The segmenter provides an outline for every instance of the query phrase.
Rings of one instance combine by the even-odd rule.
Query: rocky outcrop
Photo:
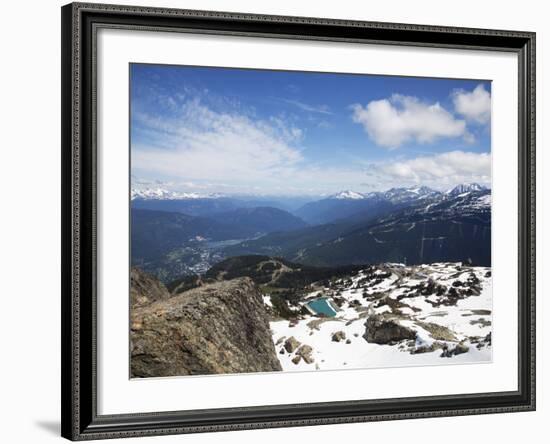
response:
[[[439,356],[443,357],[447,357],[449,358],[460,354],[467,353],[469,350],[469,346],[463,342],[459,342],[459,343],[454,346],[454,347],[446,345],[443,347],[443,351],[441,355]]]
[[[170,298],[170,294],[165,286],[155,278],[136,267],[132,267],[130,271],[130,304],[132,309],[145,306],[159,300],[164,300]]]
[[[386,344],[392,344],[404,340],[414,340],[416,337],[416,332],[412,329],[400,324],[398,319],[383,314],[379,315],[370,315],[365,323],[366,329],[364,337],[369,343]]]
[[[240,278],[232,280],[209,284],[133,310],[131,314],[131,377],[149,377],[254,372],[280,371],[281,367],[273,344],[268,317],[261,295],[252,280],[248,278]]]

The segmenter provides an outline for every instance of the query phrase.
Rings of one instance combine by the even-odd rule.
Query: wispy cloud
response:
[[[217,112],[202,104],[197,99],[181,105],[178,112],[172,118],[160,118],[141,112],[134,113],[134,121],[148,137],[149,143],[132,146],[132,165],[137,170],[147,170],[161,175],[202,179],[209,178],[219,179],[240,177],[247,180],[276,174],[279,169],[298,163],[302,158],[298,144],[302,135],[301,130],[284,122],[279,118],[272,118],[268,120],[254,120],[242,114],[226,112]]]
[[[438,102],[432,103],[424,102],[415,97],[395,94],[388,99],[375,100],[368,103],[365,107],[359,104],[352,105],[352,117],[353,121],[362,125],[369,136],[377,145],[388,148],[397,148],[408,142],[423,143],[431,143],[443,138],[454,138],[463,137],[467,142],[472,142],[472,137],[467,130],[465,121],[454,117],[451,113],[442,107]]]
[[[313,105],[298,101],[289,99],[284,99],[284,102],[295,106],[304,111],[329,115],[333,114],[332,113],[327,105]]]

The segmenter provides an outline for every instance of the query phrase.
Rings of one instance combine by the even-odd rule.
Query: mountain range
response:
[[[265,197],[238,198],[219,195],[200,196],[195,194],[173,193],[160,189],[132,193],[132,263],[155,275],[165,282],[183,275],[201,273],[224,258],[243,255],[256,255],[276,256],[304,264],[319,266],[334,266],[386,262],[399,262],[413,264],[447,261],[465,261],[481,265],[490,265],[491,219],[491,190],[475,183],[458,185],[443,193],[425,186],[405,188],[393,188],[383,192],[362,193],[346,190],[328,197],[310,201],[296,207],[298,200],[286,205],[283,199],[271,200]]]
[[[437,191],[425,186],[405,188],[392,188],[383,192],[372,192],[365,194],[347,190],[317,201],[308,203],[297,210],[296,214],[309,223],[314,224],[327,223],[357,214],[361,214],[372,217],[418,203],[423,202],[427,203],[449,197],[453,197],[468,191],[481,191],[487,189],[477,183],[471,184],[461,184],[445,192]]]

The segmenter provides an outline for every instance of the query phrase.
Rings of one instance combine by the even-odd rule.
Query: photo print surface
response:
[[[491,81],[334,73],[277,71],[231,68],[130,64],[130,216],[131,240],[130,303],[130,374],[131,378],[244,373],[334,370],[491,362],[492,302],[491,259]]]

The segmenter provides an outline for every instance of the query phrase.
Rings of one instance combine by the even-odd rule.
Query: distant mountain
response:
[[[159,187],[155,188],[149,188],[139,189],[133,188],[131,191],[131,200],[177,200],[196,199],[211,198],[211,199],[220,197],[220,195],[214,194],[209,194],[187,193],[167,190]]]
[[[279,255],[293,261],[312,265],[327,266],[350,264],[389,262],[405,262],[409,264],[428,263],[442,261],[468,261],[480,265],[491,265],[491,190],[467,191],[454,197],[447,194],[418,191],[422,197],[374,219],[362,220],[355,216],[332,223],[291,232],[268,235],[258,239],[244,242],[227,248],[226,255],[253,254]],[[404,194],[393,189],[392,195],[400,199]]]
[[[270,207],[277,208],[286,211],[293,211],[312,199],[304,196],[293,197],[289,196],[256,196],[252,195],[232,196],[226,196],[217,193],[203,194],[172,191],[157,187],[157,188],[131,189],[131,204],[132,208],[152,210],[156,211],[179,212],[194,216],[208,216],[241,208]]]
[[[367,196],[361,193],[355,192],[350,190],[346,190],[338,193],[330,197],[330,199],[345,199],[358,200],[365,199]]]
[[[474,183],[466,184],[468,183],[464,183],[458,185],[451,189],[446,192],[447,195],[453,197],[466,193],[487,190],[487,187]]]
[[[350,194],[350,192],[343,192],[327,198],[307,203],[293,213],[308,223],[314,225],[329,223],[339,219],[345,218],[361,212],[371,211],[373,215],[377,215],[384,211],[393,209],[393,205],[380,199],[376,196],[359,195],[358,193]]]
[[[484,190],[461,195],[425,205],[417,205],[378,219],[374,223],[360,226],[333,239],[318,243],[314,246],[298,250],[291,259],[314,265],[326,265],[393,262],[415,264],[454,261],[470,262],[476,265],[491,266],[491,226],[490,191]]]
[[[226,212],[214,214],[210,218],[222,224],[237,226],[250,236],[273,232],[294,230],[308,226],[304,221],[286,211],[277,208],[269,207],[254,207],[252,208],[240,208]]]
[[[384,192],[373,192],[366,194],[346,190],[324,199],[307,203],[294,213],[310,224],[320,224],[329,223],[356,215],[361,219],[366,220],[381,216],[418,201],[440,198],[443,194],[427,187],[398,188],[393,188]]]
[[[387,191],[380,194],[381,198],[385,199],[395,204],[409,204],[413,202],[429,199],[436,199],[441,197],[442,193],[425,186],[420,187],[398,188],[392,188]]]
[[[195,197],[197,198],[187,198],[183,199],[179,198],[169,199],[146,199],[136,198],[131,203],[132,208],[156,211],[182,213],[191,216],[209,216],[213,214],[234,210],[240,207],[239,202],[234,199],[225,197],[213,198]]]

